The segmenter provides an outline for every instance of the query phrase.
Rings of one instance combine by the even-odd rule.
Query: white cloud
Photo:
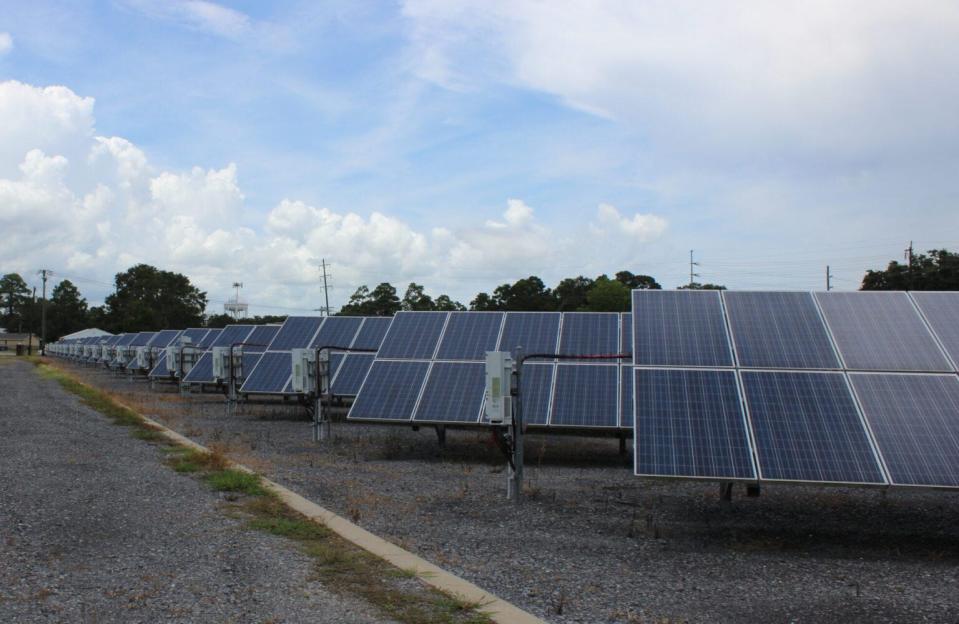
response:
[[[0,248],[0,268],[29,275],[40,265],[102,282],[139,261],[184,273],[211,293],[211,302],[226,300],[230,282],[242,280],[253,303],[309,309],[319,294],[316,260],[323,257],[334,261],[339,303],[358,285],[390,281],[400,287],[413,280],[468,300],[475,292],[538,271],[549,281],[558,271],[601,272],[620,267],[635,251],[635,243],[653,240],[663,233],[665,221],[654,215],[623,216],[614,206],[599,205],[596,225],[582,233],[557,229],[539,221],[533,208],[520,199],[509,198],[499,220],[477,220],[481,225],[453,228],[438,224],[422,230],[383,210],[365,214],[310,205],[295,199],[283,199],[265,214],[249,216],[235,164],[216,169],[196,167],[184,172],[156,170],[143,151],[124,138],[95,136],[91,100],[62,87],[41,88],[12,82],[0,83],[0,111],[13,111],[14,124],[0,125],[0,133],[14,140],[2,147],[8,162],[21,150],[14,166],[0,159],[0,228],[7,243]]]
[[[252,30],[251,19],[244,13],[216,3],[203,0],[125,0],[125,4],[152,18],[173,22],[188,28],[231,39],[238,39],[248,34]]]
[[[11,51],[13,47],[13,40],[10,34],[6,32],[0,32],[0,56],[1,56]]]

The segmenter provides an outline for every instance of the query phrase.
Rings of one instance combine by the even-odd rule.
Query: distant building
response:
[[[103,336],[111,336],[113,334],[97,328],[88,328],[60,337],[59,340],[74,339]]]
[[[31,349],[34,353],[39,350],[40,342],[39,336],[33,334],[0,332],[0,355],[7,355],[16,353],[18,345],[22,345],[22,349]]]

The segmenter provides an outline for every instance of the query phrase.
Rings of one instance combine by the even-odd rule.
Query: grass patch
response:
[[[444,593],[420,582],[413,572],[396,568],[338,536],[327,528],[290,509],[265,488],[259,475],[232,468],[224,447],[214,445],[206,452],[172,443],[153,425],[106,393],[82,383],[67,373],[37,359],[37,370],[42,377],[56,380],[68,391],[78,396],[83,404],[106,415],[117,425],[131,427],[133,437],[153,442],[165,441],[160,447],[168,465],[178,473],[195,474],[216,491],[245,494],[247,498],[228,508],[240,512],[248,528],[293,541],[314,561],[314,579],[339,592],[351,594],[367,602],[387,616],[405,624],[491,624],[492,620],[480,610],[483,606]]]

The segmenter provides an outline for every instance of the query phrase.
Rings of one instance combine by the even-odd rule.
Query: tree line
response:
[[[96,327],[115,333],[194,327],[221,327],[235,322],[232,316],[224,314],[206,314],[207,294],[194,286],[187,276],[139,263],[114,277],[115,292],[106,297],[103,305],[90,307],[76,286],[66,278],[53,287],[47,306],[47,338],[52,340],[87,327]],[[622,270],[610,277],[604,274],[593,278],[582,276],[564,278],[551,289],[536,275],[498,286],[490,292],[480,292],[466,306],[446,295],[430,296],[423,285],[410,282],[401,298],[392,283],[384,282],[372,288],[360,285],[337,314],[343,315],[390,316],[401,310],[475,311],[629,311],[632,289],[660,289],[661,285],[653,277]],[[885,269],[867,270],[860,290],[959,290],[959,255],[945,249],[912,255],[908,262],[891,261]],[[0,327],[10,332],[41,333],[41,299],[19,274],[9,273],[0,277]],[[282,323],[286,315],[267,315],[242,319],[247,324]],[[693,283],[682,288],[723,289],[723,285]]]

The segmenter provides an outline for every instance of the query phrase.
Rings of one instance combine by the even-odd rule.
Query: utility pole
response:
[[[913,280],[913,258],[914,254],[913,249],[913,241],[909,241],[909,245],[905,251],[905,259],[907,260],[908,272],[908,279],[909,291],[913,290],[914,283]]]
[[[328,293],[328,277],[332,276],[328,274],[327,269],[328,265],[326,264],[325,259],[321,259],[321,267],[323,279],[323,284],[325,300],[325,305],[323,309],[325,315],[330,317],[330,311]]]
[[[826,290],[827,292],[831,290],[831,279],[833,276],[830,271],[830,267],[828,264],[826,267]]]
[[[41,313],[41,354],[45,356],[46,342],[46,290],[47,280],[49,276],[52,276],[53,271],[45,269],[41,269],[39,272],[42,278],[42,290]]]
[[[689,255],[690,260],[689,261],[690,273],[689,288],[692,288],[695,281],[694,277],[698,277],[698,274],[694,272],[694,267],[698,266],[698,262],[694,262],[693,250],[690,250]]]

